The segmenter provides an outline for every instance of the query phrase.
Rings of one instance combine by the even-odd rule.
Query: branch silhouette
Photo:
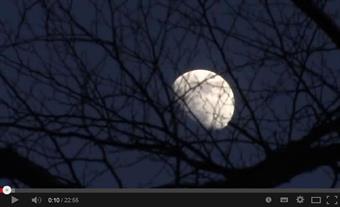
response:
[[[5,149],[0,149],[0,163],[4,166],[0,173],[0,177],[19,180],[21,182],[30,187],[37,188],[51,188],[49,187],[58,188],[69,188],[82,187],[75,184],[64,182],[57,176],[50,174],[47,169],[40,166],[34,162],[27,158],[22,156],[17,153],[12,149],[7,148]]]
[[[338,25],[336,23],[327,13],[317,6],[315,2],[314,1],[304,0],[292,0],[292,1],[304,14],[310,18],[317,24],[320,29],[324,31],[324,32],[334,43],[337,47],[338,48],[340,48],[340,29]]]

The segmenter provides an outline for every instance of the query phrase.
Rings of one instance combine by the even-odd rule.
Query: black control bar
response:
[[[103,189],[83,190],[79,189],[79,191],[72,189],[40,189],[35,191],[34,189],[15,189],[11,194],[5,195],[0,195],[0,206],[3,207],[11,206],[16,207],[54,207],[58,206],[65,207],[69,206],[76,207],[137,207],[141,206],[154,207],[178,207],[183,206],[206,207],[258,207],[291,207],[300,206],[298,207],[340,206],[340,191],[332,190],[321,190],[318,193],[315,189],[308,192],[308,189],[299,191],[298,189],[292,192],[288,190],[274,190],[270,189],[266,190],[245,190],[235,189],[234,193],[231,188],[225,191],[221,190],[202,189],[196,190],[178,190],[174,189],[168,190],[164,189],[156,190],[141,189],[135,190],[131,190],[127,189],[123,190],[116,189],[116,190]]]

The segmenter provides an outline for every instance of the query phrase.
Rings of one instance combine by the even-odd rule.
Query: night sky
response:
[[[2,157],[9,169],[26,170],[33,178],[22,177],[20,173],[13,175],[1,174],[0,182],[16,186],[41,187],[53,187],[54,182],[41,186],[38,181],[41,172],[61,185],[83,187],[324,187],[337,187],[337,180],[339,152],[327,155],[327,147],[339,145],[339,130],[333,127],[340,114],[340,89],[339,46],[321,26],[294,4],[294,0],[257,1],[213,0],[179,1],[175,0],[87,1],[45,1],[41,0],[13,1],[8,0],[0,2],[0,152],[9,150],[22,158],[10,162]],[[179,107],[172,86],[177,76],[194,69],[207,69],[223,77],[230,85],[235,96],[235,111],[230,123],[223,129],[206,129]],[[339,1],[316,1],[315,6],[335,24],[339,24]],[[339,27],[334,27],[334,32],[340,31]],[[318,161],[318,153],[324,157]]]

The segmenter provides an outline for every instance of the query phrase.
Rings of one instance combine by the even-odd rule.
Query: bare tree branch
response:
[[[254,188],[258,187],[263,188],[268,188],[275,187],[288,182],[294,177],[304,172],[309,172],[321,166],[330,166],[339,161],[340,159],[340,144],[337,144],[329,146],[323,146],[311,147],[311,140],[320,140],[323,135],[334,132],[340,132],[338,127],[340,124],[340,118],[326,125],[315,128],[311,134],[302,138],[297,141],[293,141],[283,148],[275,152],[266,158],[266,159],[251,167],[239,169],[235,169],[226,176],[226,180],[222,180],[204,183],[198,186],[200,187],[217,188],[240,188],[245,187]],[[180,187],[197,187],[196,184],[183,183]],[[176,187],[171,184],[160,186],[161,187]]]
[[[313,20],[325,33],[333,42],[337,47],[338,48],[340,48],[340,28],[332,18],[320,8],[311,0],[292,0],[297,7],[307,16]]]
[[[40,166],[29,159],[22,156],[17,153],[11,149],[0,149],[0,163],[4,166],[1,170],[0,177],[12,179],[16,179],[25,184],[31,187],[36,188],[43,188],[50,187],[57,188],[61,188],[82,187],[73,184],[64,182],[56,176],[49,173],[47,169]]]

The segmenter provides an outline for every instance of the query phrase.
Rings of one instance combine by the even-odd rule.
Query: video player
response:
[[[241,207],[340,206],[340,63],[340,0],[86,0],[0,0],[0,166],[0,207],[97,206],[168,206]]]

